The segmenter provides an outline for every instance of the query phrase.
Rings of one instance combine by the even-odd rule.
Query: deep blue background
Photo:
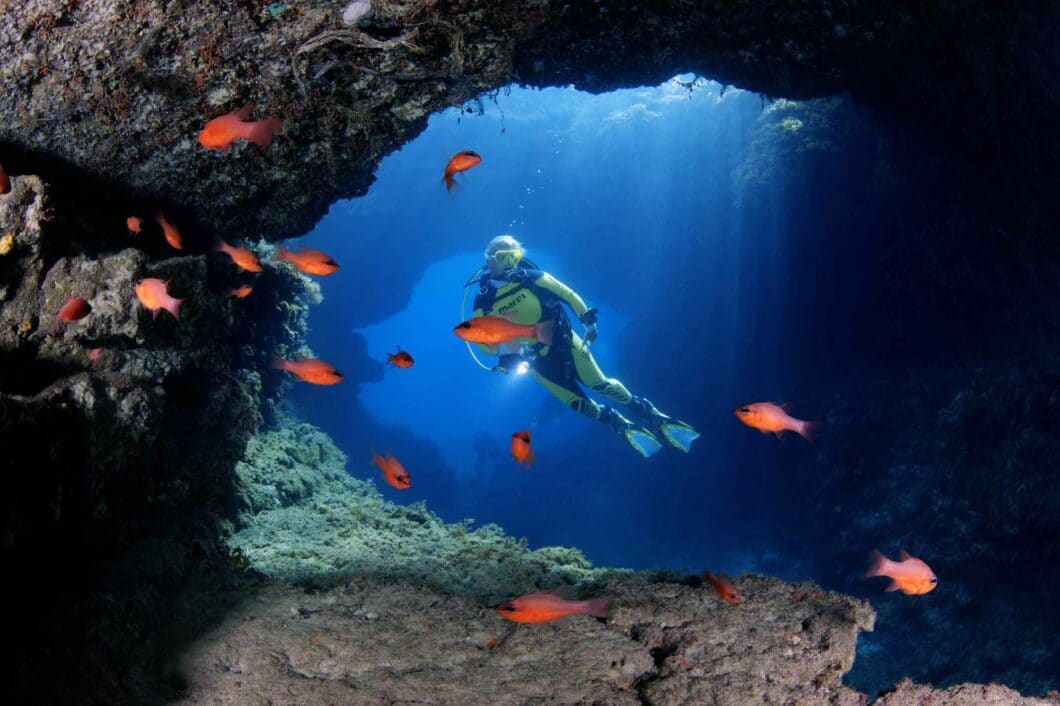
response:
[[[303,242],[327,251],[343,264],[339,275],[321,280],[325,301],[311,313],[310,345],[362,386],[297,390],[296,399],[304,414],[327,430],[350,456],[353,475],[374,476],[368,463],[370,446],[389,449],[403,460],[415,479],[410,492],[383,491],[401,502],[423,499],[446,518],[496,522],[533,545],[576,545],[598,564],[740,571],[763,568],[792,575],[795,561],[765,561],[777,548],[776,504],[789,502],[776,482],[789,458],[813,451],[798,437],[780,443],[741,426],[731,412],[738,404],[760,400],[789,401],[807,419],[816,411],[799,407],[798,390],[840,366],[857,365],[849,329],[864,295],[858,285],[874,266],[866,248],[826,248],[827,258],[798,251],[851,237],[826,233],[827,214],[814,214],[814,228],[793,215],[798,209],[770,198],[751,211],[743,198],[748,181],[741,176],[766,105],[758,96],[709,84],[691,92],[674,82],[660,87],[593,96],[568,89],[514,90],[478,115],[455,110],[433,117],[426,133],[382,164],[368,196],[338,205]],[[498,233],[512,233],[527,245],[530,257],[602,310],[596,355],[605,372],[703,432],[690,455],[668,450],[644,461],[607,429],[565,409],[528,378],[505,377],[478,369],[450,330],[459,320],[463,284],[480,263],[484,244]],[[464,148],[479,151],[484,163],[460,177],[460,186],[448,195],[440,182],[448,156]],[[530,428],[539,460],[531,472],[518,471],[506,448],[511,432]],[[412,370],[381,370],[363,357],[364,336],[369,359],[378,362],[401,345],[418,361]]]
[[[733,407],[753,401],[791,402],[794,416],[817,420],[832,412],[837,395],[865,410],[896,410],[917,400],[859,398],[873,380],[907,380],[910,369],[959,367],[970,345],[988,349],[1002,338],[985,330],[997,289],[960,255],[990,249],[973,209],[959,204],[948,160],[910,137],[896,150],[891,128],[841,98],[791,105],[699,80],[694,91],[675,80],[659,87],[592,96],[569,89],[511,90],[489,100],[433,116],[423,135],[383,162],[368,196],[338,204],[302,242],[332,254],[343,268],[320,282],[325,300],[311,311],[309,345],[348,377],[333,389],[298,385],[289,399],[298,414],[327,431],[348,455],[351,475],[375,479],[385,496],[403,504],[420,500],[447,519],[495,522],[533,546],[576,545],[597,565],[766,573],[792,579],[814,579],[827,587],[870,598],[881,615],[875,635],[862,639],[851,685],[874,693],[905,676],[944,683],[1001,678],[1030,691],[1052,688],[1048,669],[1004,670],[996,665],[1023,663],[1013,639],[1022,623],[987,620],[954,626],[960,605],[987,603],[975,565],[939,554],[923,557],[948,567],[942,590],[918,599],[883,592],[884,582],[863,580],[858,560],[876,544],[889,553],[941,546],[948,532],[910,534],[893,522],[843,545],[827,527],[838,517],[881,516],[932,489],[893,487],[870,503],[815,475],[829,451],[842,450],[852,469],[883,459],[894,440],[868,433],[863,441],[824,433],[814,446],[791,434],[782,442],[747,428],[733,416]],[[462,319],[463,285],[481,263],[484,244],[499,233],[513,233],[528,249],[528,256],[601,310],[596,356],[604,371],[703,433],[687,456],[669,448],[643,460],[608,428],[569,411],[527,377],[504,376],[479,369],[451,328]],[[410,491],[385,486],[370,462],[371,448],[394,452],[414,477]],[[458,177],[459,187],[449,195],[441,182],[448,157],[467,148],[483,155],[482,165]],[[511,433],[530,429],[538,460],[531,471],[520,470],[507,450]],[[385,357],[401,345],[417,360],[412,370],[384,368]],[[995,660],[997,643],[1013,652]]]

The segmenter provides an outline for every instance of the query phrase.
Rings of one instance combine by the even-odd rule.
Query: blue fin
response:
[[[661,449],[661,444],[658,440],[652,433],[645,429],[636,427],[632,427],[623,432],[628,443],[644,457],[649,458]]]
[[[684,452],[688,452],[692,443],[701,435],[685,423],[676,421],[661,424],[661,431],[666,440],[672,445]]]

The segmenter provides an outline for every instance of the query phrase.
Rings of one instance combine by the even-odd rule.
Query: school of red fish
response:
[[[604,597],[571,601],[557,593],[538,592],[509,599],[494,608],[501,617],[516,623],[541,623],[573,615],[585,615],[606,621],[612,598]],[[284,124],[278,116],[249,121],[254,106],[249,104],[208,121],[197,137],[201,147],[227,154],[236,140],[250,141],[263,153]],[[885,591],[899,591],[907,595],[923,595],[935,589],[939,580],[925,562],[900,550],[898,561],[892,561],[873,548],[871,563],[863,576],[891,578]],[[550,346],[552,339],[552,322],[548,321],[526,327],[496,316],[475,317],[454,327],[455,336],[470,342],[493,345],[530,338]],[[785,432],[795,433],[812,443],[822,424],[795,418],[788,413],[789,403],[757,402],[736,407],[734,414],[744,425],[782,439]],[[318,359],[287,360],[274,355],[269,366],[311,385],[329,386],[341,383],[344,377],[333,365]],[[156,319],[161,310],[179,320],[182,299],[172,296],[168,288],[172,281],[146,277],[133,285],[137,302]],[[271,261],[288,264],[308,276],[330,276],[340,270],[337,261],[319,250],[304,248],[293,250],[277,245]],[[213,250],[226,255],[240,272],[254,274],[265,271],[256,251],[217,239]],[[412,483],[411,475],[394,455],[383,456],[373,451],[371,462],[381,471],[384,482],[398,490],[408,490]],[[481,165],[482,157],[473,150],[461,150],[446,163],[442,180],[448,193],[456,186],[456,175]],[[88,300],[71,295],[55,315],[55,326],[73,325],[91,315],[93,308]],[[726,603],[739,605],[744,599],[732,579],[722,574],[704,573],[702,580]],[[529,470],[537,457],[531,446],[531,432],[523,430],[511,433],[510,450],[516,464]],[[164,241],[175,250],[185,249],[179,227],[159,211],[153,216]],[[405,370],[414,368],[413,357],[401,348],[387,356],[386,365]],[[139,215],[129,215],[125,225],[130,236],[143,234],[145,220]],[[254,288],[249,282],[229,289],[231,298],[242,300],[252,296]],[[0,196],[11,192],[11,179],[0,163]],[[93,348],[88,351],[89,364],[96,364],[105,349]]]

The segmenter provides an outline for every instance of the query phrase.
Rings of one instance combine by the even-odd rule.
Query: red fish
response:
[[[899,590],[908,595],[920,595],[928,593],[936,588],[938,579],[928,565],[918,558],[912,557],[902,549],[899,553],[899,561],[895,562],[882,555],[878,550],[873,549],[873,560],[865,573],[865,577],[887,576],[893,580],[885,590],[889,592]]]
[[[127,228],[130,234],[139,234],[141,231],[143,222],[141,218],[134,216],[129,216],[126,220]]]
[[[456,173],[463,172],[479,165],[483,159],[475,152],[471,150],[466,150],[458,153],[451,158],[446,165],[443,180],[448,191],[452,190],[456,183],[454,177]]]
[[[319,250],[309,249],[302,249],[298,251],[292,251],[278,245],[273,260],[290,262],[301,272],[312,275],[325,276],[332,274],[339,270],[339,265],[329,256]]]
[[[6,194],[10,192],[11,188],[11,183],[9,177],[4,170],[2,165],[0,165],[0,195]]]
[[[179,250],[183,248],[182,239],[179,230],[165,218],[164,214],[160,212],[156,215],[155,219],[162,229],[165,238],[171,247]]]
[[[581,601],[566,600],[552,593],[540,592],[526,595],[506,601],[495,608],[498,614],[508,620],[519,623],[534,623],[550,621],[572,614],[582,614],[604,619],[608,618],[608,607],[612,600],[611,598],[599,598]]]
[[[399,348],[398,352],[387,355],[387,364],[391,364],[398,368],[406,369],[413,367],[414,361],[411,355],[407,352]]]
[[[773,432],[780,439],[783,431],[792,431],[799,434],[809,442],[813,442],[815,433],[819,430],[821,425],[817,422],[805,421],[789,416],[785,410],[789,407],[787,403],[780,405],[769,402],[759,402],[739,407],[734,410],[735,416],[746,425],[765,433]]]
[[[713,588],[722,599],[731,604],[738,604],[742,602],[742,596],[736,588],[731,579],[723,574],[716,574],[704,573],[704,578]]]
[[[276,357],[271,362],[271,368],[291,373],[304,382],[319,385],[335,385],[343,380],[343,375],[330,364],[318,359],[305,359],[297,361],[290,361]]]
[[[384,457],[373,451],[373,456],[372,463],[380,468],[387,483],[393,487],[400,490],[408,489],[411,485],[411,476],[397,459],[391,455]]]
[[[511,452],[514,459],[520,464],[530,468],[536,459],[536,455],[531,449],[531,434],[527,431],[517,431],[511,435]]]
[[[66,303],[61,307],[56,316],[56,319],[67,322],[75,321],[85,318],[91,311],[91,307],[86,300],[78,297],[70,297]]]
[[[214,250],[227,254],[232,260],[236,266],[245,271],[257,273],[264,271],[256,254],[252,251],[244,247],[229,246],[224,240],[218,240],[215,244]]]
[[[220,117],[210,120],[199,134],[198,139],[201,145],[208,149],[220,149],[227,153],[232,143],[238,139],[250,140],[263,149],[269,145],[274,135],[282,126],[282,120],[276,116],[258,121],[246,121],[253,109],[253,105],[249,103],[240,108]]]
[[[250,295],[253,291],[253,287],[249,285],[243,285],[237,288],[230,289],[230,293],[233,297],[241,299],[245,298]]]
[[[535,325],[520,325],[498,316],[481,316],[463,322],[454,327],[454,333],[460,338],[468,342],[492,345],[496,345],[509,342],[519,338],[533,339],[550,346],[552,342],[553,320],[542,321]]]
[[[170,280],[164,281],[157,278],[147,278],[138,282],[135,288],[135,294],[142,305],[152,312],[152,319],[156,318],[160,310],[166,310],[175,318],[179,318],[179,306],[183,300],[172,297],[168,292],[168,284]]]

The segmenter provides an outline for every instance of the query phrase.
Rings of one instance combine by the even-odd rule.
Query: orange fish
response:
[[[482,160],[480,156],[475,152],[471,150],[466,150],[458,153],[451,158],[446,165],[443,180],[446,186],[448,192],[456,185],[454,174],[468,170],[480,164]]]
[[[243,285],[237,288],[230,289],[231,296],[241,299],[245,298],[250,295],[253,291],[253,287],[249,285]]]
[[[581,601],[566,600],[552,593],[540,592],[526,595],[506,601],[496,607],[496,611],[504,618],[518,623],[534,623],[550,621],[572,614],[582,614],[604,619],[608,618],[608,607],[612,598],[599,598]]]
[[[291,262],[297,269],[306,274],[322,276],[331,275],[339,269],[339,265],[329,256],[318,250],[304,248],[298,251],[292,251],[278,245],[273,260]]]
[[[527,431],[517,431],[511,435],[511,452],[513,457],[518,463],[530,468],[536,459],[536,455],[531,449],[531,434]]]
[[[785,411],[788,407],[787,403],[780,405],[769,402],[759,402],[739,407],[734,410],[735,416],[748,426],[757,429],[763,433],[773,432],[780,439],[783,431],[791,431],[799,434],[808,441],[812,442],[821,425],[816,422],[804,421],[789,416]]]
[[[238,139],[250,140],[263,149],[269,145],[274,135],[282,126],[282,120],[276,116],[258,121],[246,121],[253,109],[253,104],[247,103],[241,108],[219,117],[210,120],[199,134],[198,139],[201,145],[208,149],[220,149],[227,153],[232,143]]]
[[[140,234],[142,227],[142,219],[135,216],[129,216],[126,220],[127,228],[130,234]]]
[[[458,324],[453,330],[458,337],[468,342],[492,345],[496,345],[509,342],[519,338],[527,338],[535,340],[550,346],[552,342],[553,320],[542,321],[535,325],[519,325],[498,316],[481,316]]]
[[[4,170],[2,165],[0,165],[0,195],[6,194],[10,192],[11,188],[11,183],[9,177]]]
[[[178,250],[183,249],[181,234],[177,228],[167,220],[160,211],[155,218],[156,222],[161,226],[165,238],[169,245]]]
[[[411,476],[397,459],[391,455],[384,457],[373,451],[373,456],[372,463],[380,468],[387,483],[393,487],[400,490],[408,489],[411,485]]]
[[[741,603],[743,599],[730,578],[723,574],[713,574],[708,573],[704,573],[704,578],[724,601],[733,604],[737,604]]]
[[[899,590],[908,595],[920,595],[928,593],[936,588],[938,579],[928,565],[919,558],[912,557],[902,549],[899,553],[899,561],[895,562],[882,555],[878,550],[872,549],[873,560],[863,576],[868,577],[885,576],[893,579],[885,590],[889,592]]]
[[[227,254],[238,267],[243,270],[256,273],[264,271],[256,254],[247,248],[231,246],[222,240],[218,240],[215,244],[214,250]]]
[[[387,355],[387,364],[391,364],[398,368],[406,369],[413,367],[414,361],[411,355],[407,352],[399,348],[398,352]]]
[[[56,316],[56,319],[66,322],[76,321],[85,318],[91,311],[91,307],[86,300],[78,297],[70,297],[66,303],[61,307]]]
[[[304,382],[319,385],[335,385],[343,380],[343,375],[331,365],[319,359],[305,359],[297,361],[290,361],[276,357],[271,362],[271,368],[291,373]]]
[[[89,349],[88,354],[88,359],[91,364],[95,364],[98,360],[101,354],[103,349],[100,347]]]
[[[169,312],[175,318],[179,318],[179,306],[183,300],[172,297],[168,292],[167,286],[171,280],[164,281],[156,278],[147,278],[138,282],[135,288],[135,294],[142,305],[152,312],[152,318],[156,319],[159,311],[163,309]]]

